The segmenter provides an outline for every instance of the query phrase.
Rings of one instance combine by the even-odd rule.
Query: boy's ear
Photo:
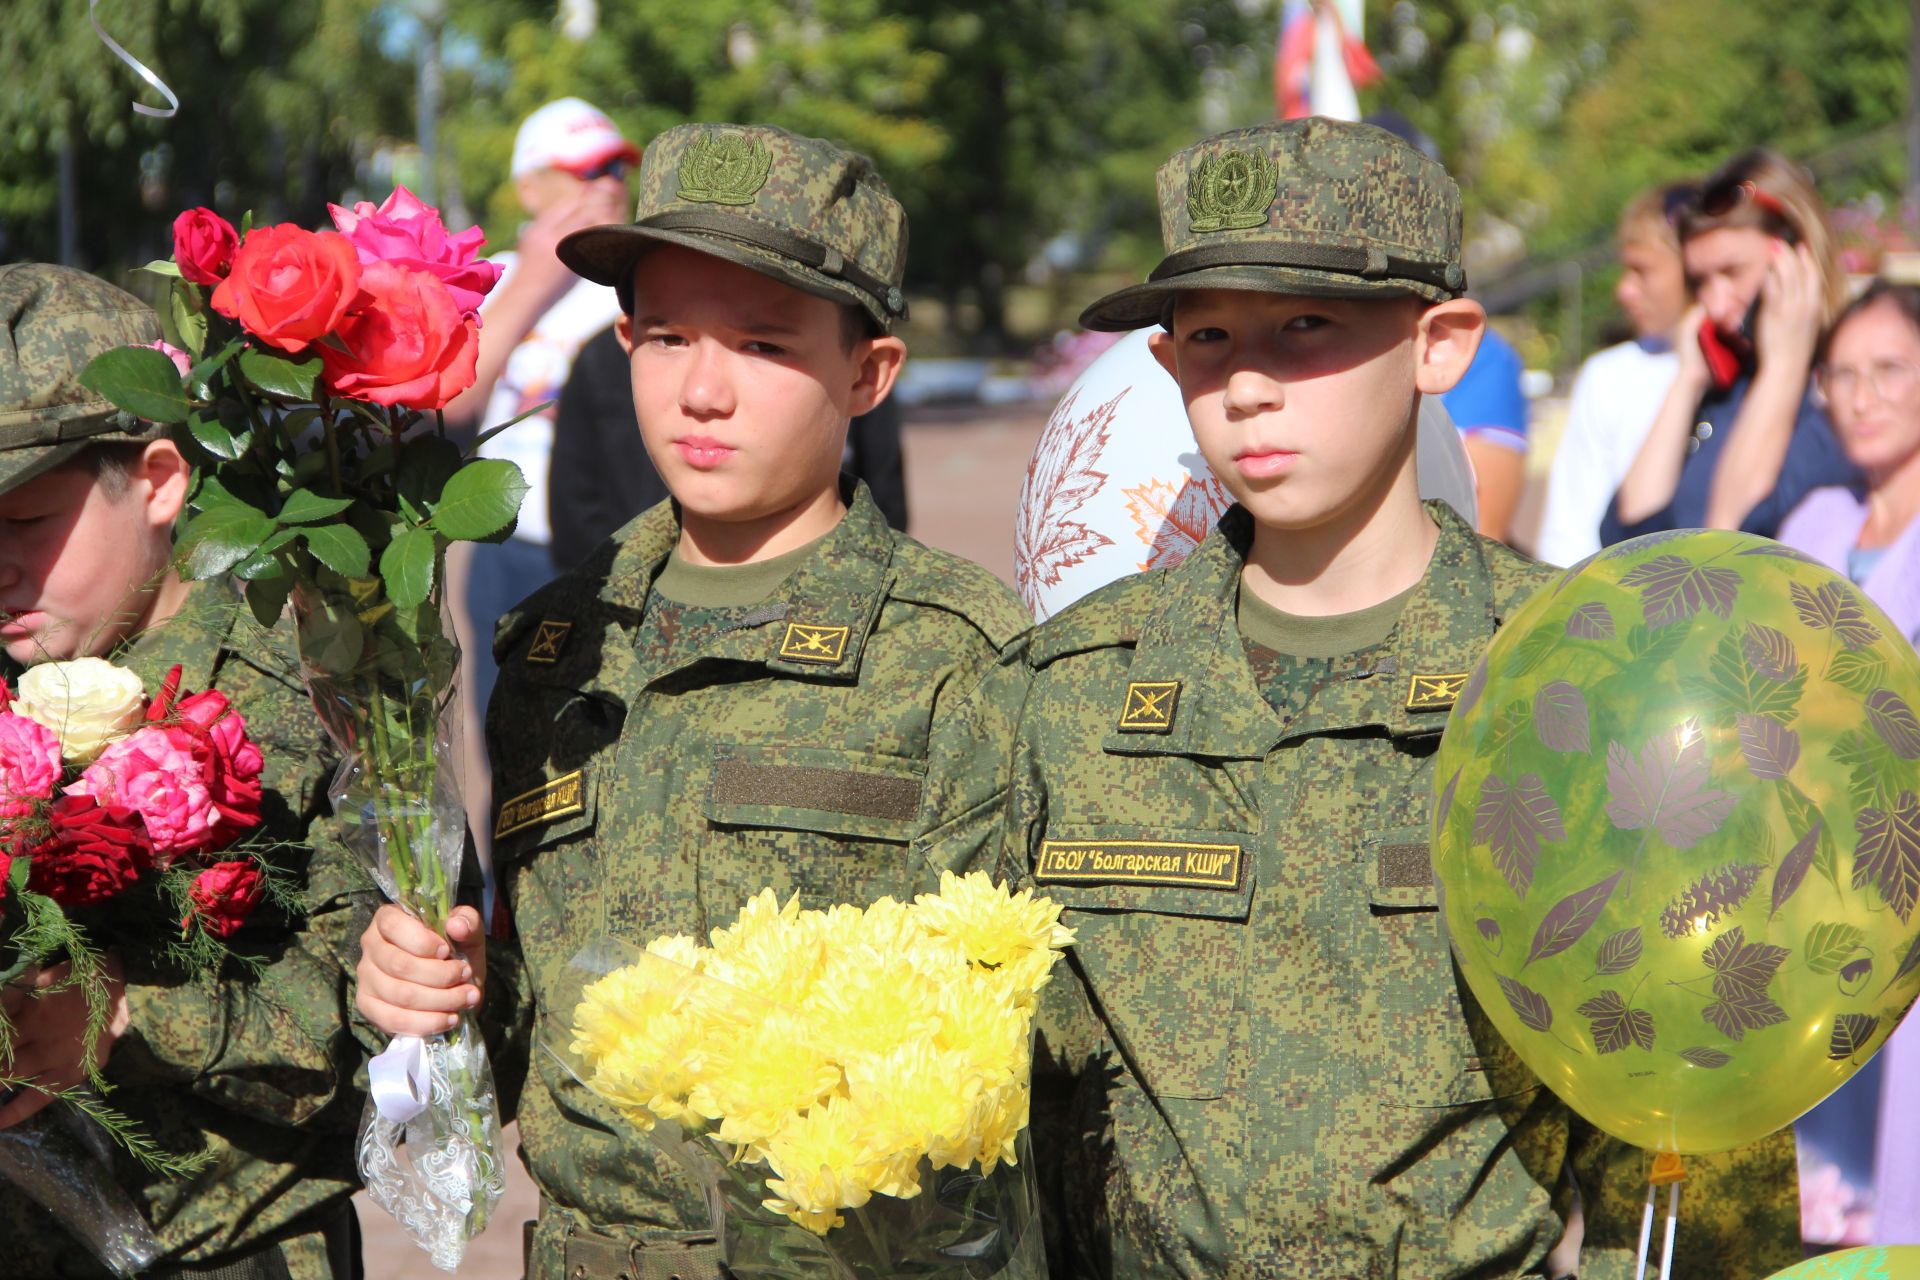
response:
[[[897,379],[906,358],[906,349],[903,339],[889,335],[863,339],[855,346],[853,355],[857,377],[851,389],[849,416],[858,416],[871,411],[886,399]]]
[[[1165,328],[1156,328],[1149,334],[1148,343],[1150,352],[1171,378],[1178,382],[1178,371],[1176,354],[1177,348],[1174,335]]]
[[[149,524],[159,529],[171,529],[185,505],[190,484],[191,468],[176,444],[167,438],[150,442],[141,454],[137,478],[145,481],[144,503]]]
[[[625,353],[631,356],[633,349],[633,318],[631,314],[623,314],[615,320],[614,328],[617,340]]]
[[[1416,337],[1416,388],[1424,394],[1439,395],[1451,390],[1464,375],[1473,359],[1486,328],[1485,309],[1475,300],[1457,298],[1426,307],[1418,319]]]

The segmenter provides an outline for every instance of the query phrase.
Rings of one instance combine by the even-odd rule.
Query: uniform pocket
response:
[[[1381,1024],[1376,1040],[1385,1054],[1383,1081],[1389,1104],[1416,1107],[1452,1106],[1481,1101],[1492,1096],[1488,1074],[1472,1039],[1462,1007],[1459,983],[1438,910],[1438,893],[1430,858],[1426,825],[1387,829],[1366,836],[1361,846],[1370,915],[1360,942],[1376,985]]]
[[[799,830],[906,844],[918,825],[925,772],[924,763],[870,753],[794,745],[724,744],[716,750],[705,806],[706,819],[718,825]]]
[[[1037,891],[1063,905],[1063,922],[1077,931],[1073,952],[1118,1046],[1134,1065],[1144,1087],[1160,1098],[1211,1099],[1224,1095],[1246,968],[1247,922],[1254,885],[1252,836],[1238,832],[1180,832],[1134,827],[1049,828],[1033,862]]]

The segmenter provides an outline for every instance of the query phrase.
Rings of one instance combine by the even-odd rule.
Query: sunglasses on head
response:
[[[1783,221],[1787,220],[1787,210],[1782,201],[1772,194],[1760,189],[1751,179],[1737,182],[1726,183],[1703,193],[1700,202],[1701,212],[1710,217],[1724,216],[1742,204],[1749,202],[1761,210]]]
[[[574,176],[584,181],[593,181],[603,177],[625,178],[632,168],[631,162],[623,156],[614,156],[589,168],[573,169],[569,170]]]

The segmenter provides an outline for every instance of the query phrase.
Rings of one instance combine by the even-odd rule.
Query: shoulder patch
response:
[[[1155,605],[1159,584],[1167,571],[1158,569],[1122,578],[1091,593],[1036,628],[1030,648],[1030,661],[1037,669],[1068,655],[1099,649],[1132,646]]]
[[[1033,620],[1010,587],[982,566],[949,553],[935,550],[903,535],[897,535],[893,580],[889,593],[894,599],[937,608],[958,615],[977,629],[996,652],[1033,627]]]

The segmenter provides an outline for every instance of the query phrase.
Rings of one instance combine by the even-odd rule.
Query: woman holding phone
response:
[[[1666,529],[1697,527],[1740,529],[1771,537],[1805,494],[1820,486],[1850,484],[1857,474],[1839,447],[1811,385],[1811,370],[1820,334],[1845,301],[1845,283],[1823,206],[1805,172],[1771,151],[1756,148],[1727,162],[1703,184],[1695,200],[1677,213],[1683,259],[1697,302],[1681,328],[1679,372],[1602,525],[1603,545]]]

